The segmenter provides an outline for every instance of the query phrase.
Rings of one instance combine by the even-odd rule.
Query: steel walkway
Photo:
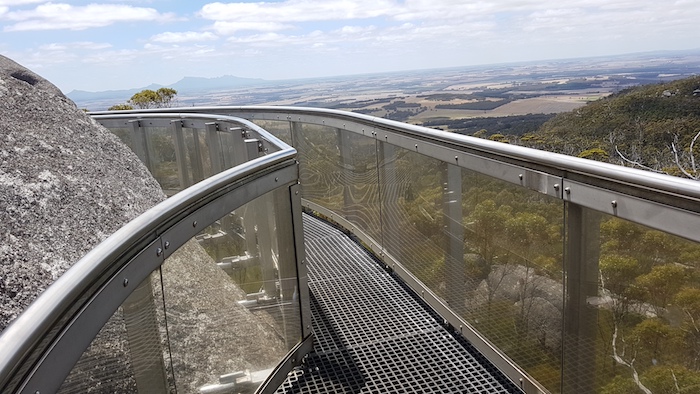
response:
[[[315,340],[314,349],[302,366],[294,370],[277,393],[372,393],[383,392],[406,393],[521,393],[519,389],[506,378],[467,342],[454,336],[441,324],[442,320],[430,311],[411,291],[383,269],[367,252],[341,231],[322,221],[304,214],[304,229]]]

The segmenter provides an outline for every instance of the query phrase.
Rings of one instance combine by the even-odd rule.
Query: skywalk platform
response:
[[[522,392],[467,342],[447,330],[439,316],[431,312],[414,293],[381,267],[364,249],[342,232],[321,220],[304,214],[304,230],[311,296],[312,322],[315,335],[314,349],[301,366],[294,370],[277,392],[282,393],[373,393],[383,392],[404,393],[518,393]]]

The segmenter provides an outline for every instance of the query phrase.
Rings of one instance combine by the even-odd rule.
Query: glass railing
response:
[[[299,355],[299,338],[309,338],[308,287],[306,287],[298,215],[300,190],[305,207],[350,230],[389,268],[444,318],[444,325],[463,336],[527,393],[566,393],[694,392],[700,389],[700,183],[336,110],[286,107],[218,107],[94,114],[94,117],[130,144],[171,197],[163,206],[116,234],[124,246],[115,249],[114,243],[95,250],[59,280],[58,290],[46,290],[61,301],[46,301],[30,308],[10,329],[24,345],[10,345],[5,334],[0,339],[2,387],[50,392],[34,387],[34,375],[80,392],[80,383],[99,376],[122,376],[116,383],[140,390],[212,391],[256,385],[262,375],[271,374],[266,388],[284,378],[285,367],[270,373],[274,361],[291,349]],[[109,308],[100,309],[99,320],[81,323],[79,311],[92,317],[97,303],[85,295],[96,294],[95,299],[128,288]],[[59,352],[79,348],[83,357],[71,373],[72,362],[56,361]],[[135,282],[118,270],[142,266],[128,261],[148,261]],[[299,262],[294,270],[286,270],[282,261],[292,255]],[[266,330],[231,329],[231,323],[249,324]],[[49,373],[41,365],[71,364]],[[87,333],[82,343],[63,333]],[[106,358],[105,348],[119,356],[101,366]],[[288,367],[301,357],[287,357],[281,365]],[[80,285],[83,293],[74,295],[66,289]],[[195,189],[176,192],[205,178]],[[212,360],[202,360],[200,350],[211,353]],[[183,278],[182,271],[206,277]],[[233,170],[224,169],[263,156]],[[208,343],[197,334],[212,333]],[[296,148],[297,156],[277,138]],[[174,255],[165,246],[181,247]],[[211,113],[207,118],[186,113]],[[121,391],[121,386],[110,386],[108,391]],[[127,365],[117,373],[116,365]]]
[[[311,349],[309,302],[304,263],[296,150],[246,120],[224,116],[167,114],[135,117],[119,115],[99,116],[95,118],[120,136],[141,158],[167,193],[173,196],[132,221],[95,248],[48,288],[0,337],[0,391],[37,393],[66,392],[167,392],[196,393],[268,391],[276,389],[284,375]]]
[[[233,115],[251,120],[298,149],[304,205],[347,228],[444,317],[446,324],[467,338],[526,392],[579,393],[696,392],[700,387],[700,183],[652,173],[423,128],[363,115],[323,109],[270,107],[213,107],[181,110]]]

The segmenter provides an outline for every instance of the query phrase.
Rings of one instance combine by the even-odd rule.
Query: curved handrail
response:
[[[298,175],[295,150],[256,126],[249,124],[279,146],[280,150],[214,175],[158,204],[124,226],[89,252],[46,289],[0,336],[0,392],[23,390],[47,392],[56,391],[91,340],[131,291],[178,248],[199,231],[218,218],[212,216],[212,211],[224,214],[270,191],[297,181]],[[80,327],[81,313],[96,304],[112,306],[110,310],[100,312],[101,321],[90,320],[88,328],[94,332],[79,332],[85,346],[75,346],[70,355],[61,354],[59,359],[51,359],[50,354],[60,348],[60,343],[75,337],[68,335],[74,326]],[[25,386],[46,359],[58,364],[46,369],[49,373],[43,390]],[[195,228],[187,219],[204,209],[207,217]],[[100,292],[116,282],[126,290],[120,294]],[[132,276],[121,285],[121,274],[130,268]],[[139,268],[134,263],[142,254],[146,259],[138,262],[144,266]],[[249,123],[241,119],[229,119]],[[170,234],[172,239],[163,239]],[[155,254],[145,254],[154,250]]]
[[[298,119],[302,122],[344,128],[352,131],[352,124],[395,132],[408,137],[426,142],[448,146],[461,151],[473,151],[490,157],[509,162],[516,161],[518,165],[526,166],[568,178],[579,176],[590,178],[590,183],[608,182],[613,180],[616,184],[646,189],[652,192],[643,197],[653,200],[659,200],[658,193],[666,194],[671,198],[681,196],[685,199],[691,198],[700,203],[700,189],[698,182],[682,178],[580,158],[458,134],[371,116],[333,109],[277,106],[209,106],[201,107],[127,111],[132,114],[146,114],[154,112],[209,113],[232,115],[248,119],[295,121],[299,116],[308,117],[320,117],[316,120],[307,118]],[[700,212],[700,206],[684,208]],[[329,124],[330,119],[340,120],[340,124]],[[105,112],[93,112],[97,115]]]

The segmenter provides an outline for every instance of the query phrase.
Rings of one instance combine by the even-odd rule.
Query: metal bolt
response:
[[[161,256],[163,252],[163,249],[159,247],[158,249],[157,247],[156,254],[157,256]]]
[[[123,287],[127,287],[129,283],[129,281],[126,277],[123,281]]]
[[[560,187],[560,185],[558,184],[556,184],[553,186],[556,191],[558,191]]]
[[[613,208],[617,208],[618,204],[619,203],[615,200],[614,199],[611,203],[611,204]]]
[[[518,176],[520,180],[523,180],[524,175],[523,174],[519,174]]]
[[[197,226],[197,221],[193,221],[193,222],[192,226],[195,227]]]
[[[563,190],[567,193],[565,194],[570,194],[571,192],[571,191],[570,187],[567,187]]]
[[[295,195],[298,195],[299,193],[299,191],[295,191]]]
[[[418,149],[418,144],[415,144],[415,149]]]
[[[458,156],[456,156],[454,157],[457,162],[458,160]]]
[[[524,382],[523,378],[520,378],[519,381],[521,388],[523,387]]]
[[[164,248],[167,249],[170,247],[170,242],[168,241],[167,240],[164,244]]]
[[[279,178],[277,177],[275,177],[275,182],[278,182]]]

